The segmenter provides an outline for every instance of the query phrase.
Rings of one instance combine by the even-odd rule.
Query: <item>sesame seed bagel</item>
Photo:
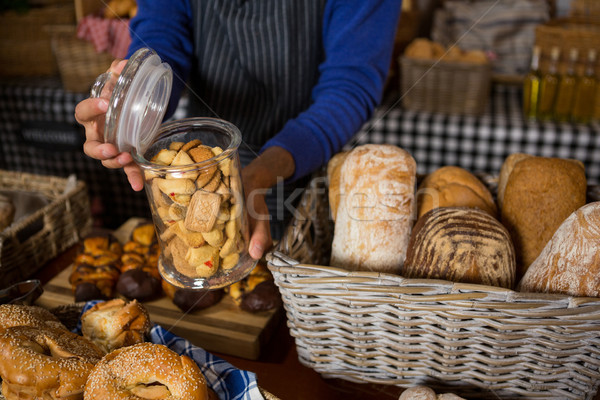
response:
[[[17,326],[52,327],[66,329],[64,326],[56,316],[46,309],[41,307],[15,304],[2,304],[0,307],[0,328],[5,328]]]
[[[87,378],[95,363],[99,361],[104,353],[93,344],[84,338],[66,330],[51,327],[39,328],[28,326],[17,326],[0,330],[0,376],[2,380],[2,392],[7,400],[44,399],[78,400],[83,398],[83,391]]]
[[[123,399],[134,400],[141,399],[198,400],[209,399],[205,378],[196,363],[187,356],[181,356],[164,345],[149,343],[142,343],[115,350],[105,356],[94,368],[89,376],[85,387],[84,400],[103,399]]]

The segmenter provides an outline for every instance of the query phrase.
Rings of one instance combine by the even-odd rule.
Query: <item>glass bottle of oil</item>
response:
[[[595,73],[595,68],[597,53],[595,49],[589,49],[584,74],[578,81],[575,97],[571,114],[574,122],[583,123],[588,123],[591,119],[594,111],[596,94],[597,80]]]
[[[523,111],[526,118],[536,118],[537,114],[539,97],[539,92],[541,77],[539,66],[541,52],[541,48],[538,46],[534,46],[532,56],[529,73],[526,75],[523,86]]]
[[[549,66],[547,71],[543,73],[540,82],[540,88],[538,106],[537,115],[540,120],[551,119],[553,112],[553,107],[559,82],[558,65],[560,57],[560,49],[554,46],[551,50]]]
[[[554,119],[559,122],[565,122],[569,120],[571,116],[571,109],[573,105],[577,81],[576,67],[579,55],[578,48],[572,48],[569,52],[567,67],[564,73],[560,78],[556,98],[554,104]]]

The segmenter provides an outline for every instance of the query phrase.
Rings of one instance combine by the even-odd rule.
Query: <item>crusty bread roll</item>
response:
[[[344,151],[336,154],[331,158],[327,165],[328,193],[331,216],[335,222],[340,196],[340,174],[341,166],[348,155],[348,151]]]
[[[522,277],[531,263],[535,260],[561,223],[573,212],[585,204],[587,184],[583,164],[578,161],[566,159],[529,156],[515,162],[506,180],[501,207],[501,220],[511,234],[517,255],[517,280]]]
[[[600,202],[593,202],[585,205],[573,213],[561,224],[536,260],[530,266],[519,284],[518,290],[526,292],[540,292],[564,294],[581,297],[600,297],[600,251],[598,245],[600,241]]]
[[[487,187],[474,175],[470,172],[462,168],[455,166],[444,166],[427,175],[423,181],[419,186],[417,193],[417,213],[418,219],[428,211],[434,208],[443,207],[463,207],[478,208],[496,217],[497,213],[497,209],[493,196]]]
[[[462,207],[446,207],[433,209],[420,218],[415,225],[410,239],[406,261],[402,270],[402,275],[409,278],[420,278],[441,279],[457,282],[482,284],[507,288],[512,288],[515,282],[515,252],[508,232],[497,219],[479,209]]]
[[[341,168],[340,175],[340,191],[342,195],[337,211],[332,248],[331,265],[353,270],[360,270],[398,273],[405,258],[407,246],[414,217],[414,203],[416,176],[416,163],[412,156],[406,151],[396,146],[386,145],[367,144],[355,148],[349,153]]]

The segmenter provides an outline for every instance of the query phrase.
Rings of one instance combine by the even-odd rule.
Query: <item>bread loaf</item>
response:
[[[600,249],[598,245],[600,241],[600,202],[594,202],[581,207],[567,218],[556,231],[541,253],[531,265],[519,284],[518,290],[526,292],[539,292],[565,294],[574,296],[600,297]]]
[[[478,208],[496,217],[497,213],[497,209],[493,196],[487,187],[474,175],[470,172],[462,168],[455,166],[445,166],[428,175],[419,186],[417,193],[417,213],[418,219],[428,211],[434,208],[441,207],[465,207]]]
[[[507,288],[512,288],[515,282],[515,252],[508,232],[497,219],[478,209],[462,207],[446,207],[431,210],[418,220],[411,235],[405,264],[402,270],[402,275],[409,278],[421,278],[442,279],[457,282],[482,284]]]
[[[328,189],[328,194],[330,210],[332,218],[335,222],[340,196],[340,174],[341,166],[345,160],[348,152],[344,151],[333,156],[328,163],[327,167]]]
[[[531,263],[535,260],[561,223],[573,212],[585,204],[587,184],[583,164],[578,161],[566,159],[529,156],[515,162],[508,175],[503,192],[501,212],[501,220],[511,234],[517,255],[517,278],[521,278]]]
[[[332,248],[331,265],[354,270],[361,270],[398,273],[405,258],[407,246],[414,217],[414,201],[416,177],[416,164],[412,156],[406,151],[396,146],[368,144],[354,148],[349,154],[340,169],[340,201],[337,211]]]

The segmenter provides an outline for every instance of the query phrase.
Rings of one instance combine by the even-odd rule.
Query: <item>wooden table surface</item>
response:
[[[401,388],[391,386],[370,384],[359,384],[336,379],[324,379],[315,371],[302,365],[299,361],[294,342],[290,335],[283,317],[268,345],[258,360],[248,360],[223,354],[213,353],[229,362],[238,368],[254,372],[257,376],[258,383],[260,387],[283,400],[397,400],[402,391]],[[74,246],[43,267],[35,276],[44,283],[48,282],[57,274],[71,264],[78,249]],[[594,400],[600,400],[600,394],[596,394]]]

